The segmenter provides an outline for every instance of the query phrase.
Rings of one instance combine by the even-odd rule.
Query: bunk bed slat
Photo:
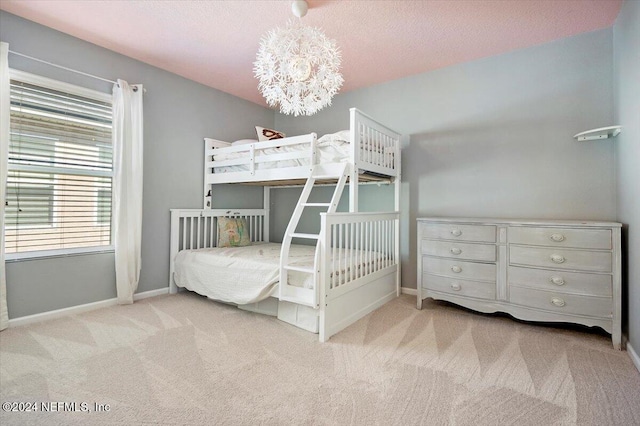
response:
[[[196,243],[196,249],[199,249],[200,247],[200,235],[201,217],[198,217],[196,218],[197,222]]]

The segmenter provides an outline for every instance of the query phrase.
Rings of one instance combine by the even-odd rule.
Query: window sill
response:
[[[5,261],[8,263],[53,258],[99,254],[106,253],[113,253],[115,249],[113,245],[106,246],[83,248],[52,250],[27,252],[21,253],[9,253],[5,254]]]

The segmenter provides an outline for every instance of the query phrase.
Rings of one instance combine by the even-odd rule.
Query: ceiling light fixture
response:
[[[269,32],[262,38],[254,66],[254,75],[259,81],[258,87],[268,104],[273,107],[279,106],[281,113],[289,115],[312,115],[331,103],[332,97],[338,92],[344,81],[340,72],[341,58],[340,52],[334,40],[328,38],[320,29],[306,26],[299,21],[289,21],[285,28],[277,27]],[[293,1],[292,13],[299,18],[306,15],[308,8],[307,1]]]

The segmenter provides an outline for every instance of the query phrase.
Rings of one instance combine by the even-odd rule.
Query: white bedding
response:
[[[243,304],[255,303],[276,293],[279,276],[279,263],[281,244],[271,243],[254,243],[246,247],[214,248],[181,251],[176,255],[174,279],[177,285],[213,299],[230,303]],[[299,266],[312,266],[315,253],[315,246],[291,245],[290,254],[290,263]],[[309,288],[313,288],[313,277],[309,274],[293,271],[289,275],[289,284]]]
[[[350,158],[350,135],[348,130],[344,130],[339,132],[325,135],[317,140],[317,149],[316,154],[318,163],[326,163],[347,162]],[[305,158],[256,163],[256,169],[268,169],[303,166],[309,164],[309,159]],[[309,151],[308,145],[288,145],[288,146],[269,148],[260,151],[261,155],[265,155],[295,152]],[[220,173],[248,171],[250,167],[247,165],[214,167],[214,173]],[[212,156],[214,161],[222,161],[243,158],[247,156],[248,152],[239,152],[241,153],[221,154]],[[382,154],[378,152],[374,152],[371,161],[376,164],[383,163]],[[392,156],[392,153],[387,153],[388,156]]]
[[[279,281],[279,263],[281,244],[273,243],[253,243],[247,247],[213,248],[180,251],[176,256],[174,277],[177,287],[182,287],[215,300],[241,305],[255,303],[276,294]],[[316,246],[297,245],[291,244],[289,263],[296,266],[313,266]],[[313,288],[313,276],[303,272],[289,271],[289,284],[305,288]],[[354,258],[364,259],[357,267],[364,274],[369,273],[369,266],[379,259],[381,255],[358,255],[354,253]],[[343,266],[336,276],[340,283],[344,282],[344,278],[349,275],[350,269]]]

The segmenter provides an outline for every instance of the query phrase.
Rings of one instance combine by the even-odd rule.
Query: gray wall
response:
[[[142,63],[5,12],[0,12],[0,39],[9,43],[12,50],[113,80],[121,78],[133,83],[143,83],[147,91],[144,102],[144,187],[142,253],[142,269],[138,292],[168,287],[169,227],[169,208],[202,208],[203,150],[203,137],[209,136],[224,139],[255,137],[254,125],[273,127],[274,113],[270,110]],[[116,297],[113,253],[7,263],[7,292],[9,316],[13,318]],[[105,92],[111,92],[112,85],[10,55],[10,67]],[[262,207],[262,188],[233,187],[216,187],[213,204],[225,207]]]
[[[311,117],[297,118],[277,114],[274,128],[293,134],[314,130],[320,134],[348,128],[348,107],[357,107],[408,137],[403,150],[402,234],[403,286],[416,288],[416,218],[430,215],[516,218],[583,219],[616,220],[616,206],[614,141],[578,143],[571,137],[578,132],[611,124],[613,117],[612,92],[612,30],[605,29],[522,50],[438,70],[339,95],[333,100],[333,106]],[[280,200],[295,201],[295,197],[280,196]]]
[[[623,241],[627,249],[627,255],[624,261],[628,319],[628,334],[630,342],[636,352],[640,354],[640,151],[640,2],[626,0],[613,28],[614,62],[614,92],[615,124],[623,125],[623,132],[616,138],[618,193],[617,202],[618,220],[624,224]]]

